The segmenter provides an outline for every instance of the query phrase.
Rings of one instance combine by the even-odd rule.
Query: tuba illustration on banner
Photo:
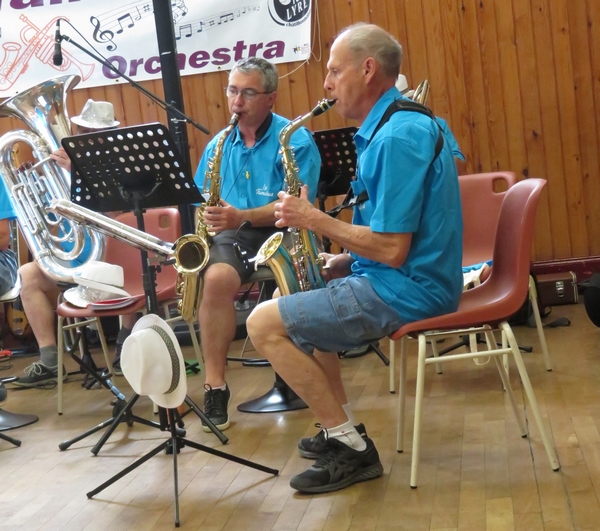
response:
[[[255,265],[266,265],[272,270],[281,295],[285,295],[325,287],[325,282],[321,275],[322,260],[318,253],[315,235],[311,230],[290,227],[288,230],[291,236],[292,244],[289,251],[283,243],[283,232],[277,232],[268,238],[260,248],[255,258]],[[327,111],[335,104],[335,100],[323,99],[308,113],[293,120],[282,129],[279,136],[285,178],[286,192],[291,195],[299,196],[302,183],[298,176],[299,171],[293,151],[289,144],[293,133],[311,119]]]
[[[84,248],[86,240],[89,240],[89,252],[86,260],[101,260],[104,253],[104,236],[68,219],[49,212],[49,206],[54,200],[70,198],[70,173],[60,168],[48,155],[58,149],[62,138],[71,134],[70,123],[66,108],[66,99],[69,92],[82,79],[77,75],[66,75],[45,81],[18,94],[0,104],[0,115],[18,118],[28,126],[31,130],[13,130],[0,137],[0,173],[10,194],[21,232],[31,253],[44,274],[56,282],[73,282],[73,277],[82,266],[70,267],[69,261],[79,258]],[[21,143],[28,145],[38,163],[16,167],[14,160],[14,148]]]

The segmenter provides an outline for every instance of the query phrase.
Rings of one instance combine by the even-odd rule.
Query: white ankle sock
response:
[[[227,384],[223,384],[222,386],[218,386],[214,387],[211,386],[211,390],[222,390],[222,391],[226,390],[227,386]]]
[[[334,438],[354,449],[358,451],[363,451],[367,447],[366,442],[356,430],[352,422],[349,420],[343,424],[330,429],[326,429],[327,438]]]
[[[342,405],[342,406],[349,420],[352,424],[354,426],[358,425],[357,424],[352,411],[350,403],[349,403]]]

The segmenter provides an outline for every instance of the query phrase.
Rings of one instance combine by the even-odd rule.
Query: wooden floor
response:
[[[396,396],[388,393],[388,370],[374,353],[343,363],[343,376],[359,421],[364,422],[379,451],[385,470],[384,477],[334,493],[314,496],[299,495],[288,486],[290,477],[304,470],[310,462],[299,457],[295,449],[299,437],[315,434],[314,419],[308,410],[277,414],[243,414],[234,407],[269,390],[274,380],[271,369],[230,364],[228,378],[232,393],[230,442],[223,447],[214,435],[204,433],[195,414],[185,418],[188,439],[281,470],[278,478],[188,447],[178,455],[181,530],[385,530],[508,530],[531,531],[600,530],[600,330],[590,323],[582,305],[556,307],[550,317],[567,316],[572,326],[545,330],[553,365],[552,373],[545,371],[535,331],[524,327],[515,328],[518,340],[535,348],[524,357],[543,415],[556,444],[562,468],[558,473],[551,470],[535,426],[530,424],[531,438],[521,438],[493,364],[478,367],[472,362],[445,365],[441,376],[428,368],[419,488],[409,488],[410,446],[414,400],[414,355],[409,362],[409,387],[406,453],[395,452]],[[0,439],[0,530],[170,530],[174,528],[173,458],[162,452],[90,500],[86,494],[166,439],[164,432],[135,423],[131,428],[121,425],[95,458],[90,451],[103,431],[91,436],[60,452],[57,444],[78,435],[111,415],[109,391],[84,389],[75,375],[66,386],[65,415],[56,415],[56,390],[10,390],[5,411],[39,414],[39,423],[4,433],[23,440],[19,449]],[[188,377],[189,396],[201,405],[203,382],[201,374]],[[152,419],[151,402],[141,397],[134,409],[135,414]],[[511,378],[520,403],[524,402],[516,371],[513,367]],[[15,359],[12,373],[18,373],[32,358]],[[122,376],[114,381],[130,397],[130,389]],[[187,357],[192,358],[191,348],[184,348]],[[387,354],[387,339],[381,345]]]

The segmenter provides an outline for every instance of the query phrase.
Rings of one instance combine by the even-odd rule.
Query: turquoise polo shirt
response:
[[[225,141],[221,166],[221,181],[220,195],[222,199],[236,208],[244,210],[264,206],[276,200],[279,191],[285,190],[284,175],[279,139],[280,132],[290,121],[272,112],[270,122],[265,124],[264,133],[251,148],[245,146],[237,126]],[[321,164],[320,154],[310,132],[302,126],[292,134],[290,143],[299,169],[299,179],[309,187],[310,202],[314,202],[316,196]],[[213,157],[215,146],[221,133],[219,133],[208,144],[197,169],[194,180],[198,188],[202,191],[208,160]]]
[[[0,219],[7,219],[11,220],[16,218],[16,214],[13,208],[7,188],[3,179],[0,179]]]
[[[435,146],[440,130],[437,124],[426,116],[416,112],[404,111],[396,112],[369,142],[380,119],[393,100],[404,98],[394,86],[379,99],[354,137],[358,155],[357,180],[352,183],[355,196],[366,190],[370,199],[354,208],[353,224],[367,226],[377,233],[412,233],[411,247],[404,264],[396,269],[351,253],[355,260],[352,267],[353,274],[367,277],[378,295],[387,303],[396,309],[405,323],[447,313],[456,310],[462,289],[462,216],[458,180],[451,140],[445,141],[442,151],[433,163]]]

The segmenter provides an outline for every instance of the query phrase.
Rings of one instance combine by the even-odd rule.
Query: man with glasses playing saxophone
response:
[[[203,293],[198,311],[202,348],[206,370],[204,404],[205,414],[221,431],[229,427],[228,407],[230,395],[225,379],[226,358],[229,347],[235,336],[236,320],[234,303],[241,286],[253,272],[240,259],[233,246],[234,241],[252,258],[266,239],[275,232],[274,206],[278,192],[284,189],[284,174],[278,139],[280,131],[290,121],[272,112],[277,95],[278,78],[276,66],[264,59],[252,57],[238,61],[230,73],[226,89],[229,111],[239,116],[238,124],[223,141],[221,132],[208,144],[196,172],[195,183],[202,190],[207,170],[216,162],[221,171],[220,205],[204,207],[203,220],[209,232],[216,233],[211,242],[209,262],[204,271]],[[292,144],[300,171],[300,178],[311,190],[310,200],[314,202],[320,171],[320,155],[309,131],[305,127],[294,134]],[[222,145],[219,155],[221,160],[215,161],[215,148]],[[241,227],[247,220],[251,225]]]
[[[355,120],[361,125],[354,138],[358,152],[357,179],[351,183],[356,200],[351,224],[327,216],[305,200],[308,191],[304,188],[300,197],[280,192],[275,208],[276,225],[307,229],[321,234],[350,252],[335,256],[325,255],[328,281],[326,288],[296,293],[257,305],[247,321],[248,332],[257,350],[270,361],[274,369],[309,406],[323,429],[317,436],[299,442],[300,455],[317,459],[315,464],[291,479],[290,485],[301,492],[320,493],[332,491],[381,476],[383,468],[372,440],[358,431],[343,407],[345,396],[336,352],[358,348],[392,333],[405,323],[455,311],[462,289],[462,218],[457,174],[451,147],[435,118],[423,109],[393,113],[385,121],[386,111],[398,108],[397,100],[406,100],[394,85],[400,70],[402,48],[393,36],[378,26],[360,23],[343,30],[332,45],[324,87],[336,101],[335,109],[344,118]]]

